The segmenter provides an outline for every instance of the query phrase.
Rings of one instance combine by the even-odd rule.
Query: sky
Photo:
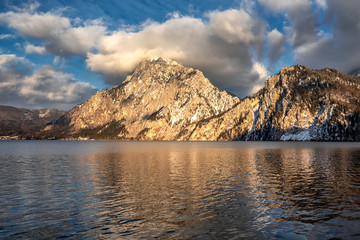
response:
[[[240,97],[250,96],[262,87],[268,77],[278,72],[283,67],[299,64],[313,68],[334,68],[346,73],[350,73],[360,68],[360,0],[352,0],[195,0],[120,0],[116,1],[78,0],[27,1],[19,0],[1,0],[0,5],[0,105],[9,105],[28,108],[55,108],[69,110],[77,104],[84,102],[96,92],[120,84],[136,67],[143,59],[163,57],[176,60],[186,66],[200,69],[211,82],[220,89],[228,91]]]

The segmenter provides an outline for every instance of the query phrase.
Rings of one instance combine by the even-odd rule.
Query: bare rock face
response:
[[[238,98],[216,88],[204,76],[200,71],[185,67],[175,61],[160,59],[154,60],[144,60],[129,77],[119,86],[97,93],[86,102],[77,106],[73,109],[60,120],[58,125],[65,125],[68,129],[64,130],[64,135],[78,138],[96,138],[152,140],[189,140],[194,139],[188,127],[203,120],[225,113],[240,103]],[[217,140],[213,136],[202,139]]]
[[[287,68],[283,68],[280,73],[272,77],[266,82],[265,87],[254,96],[259,102],[254,112],[256,116],[253,130],[248,133],[245,139],[254,140],[307,140],[330,141],[360,141],[360,79],[355,77],[344,74],[332,69],[315,70],[299,66],[294,66]]]
[[[360,83],[359,78],[346,75],[331,69],[317,70],[308,69],[302,66],[295,66],[282,69],[280,73],[270,78],[262,89],[254,96],[240,100],[226,92],[218,89],[209,82],[199,70],[185,67],[175,61],[160,59],[154,60],[144,60],[136,69],[121,85],[97,93],[87,101],[77,106],[57,121],[55,125],[49,125],[46,129],[49,134],[68,139],[179,140],[313,140],[360,141],[360,101],[359,97]]]

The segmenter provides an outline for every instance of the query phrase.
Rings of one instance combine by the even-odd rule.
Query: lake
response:
[[[275,142],[132,142],[110,141],[0,141],[0,239],[16,238],[27,239],[79,238],[84,239],[280,239],[360,239],[360,143]]]

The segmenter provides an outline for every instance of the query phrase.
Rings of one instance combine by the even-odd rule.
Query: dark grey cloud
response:
[[[34,66],[30,62],[23,58],[10,54],[0,55],[0,105],[12,105],[21,107],[36,108],[56,108],[69,109],[75,105],[84,101],[94,94],[97,90],[89,84],[76,81],[72,75],[59,70],[51,66],[47,65],[43,66],[39,69],[34,69]]]
[[[318,28],[320,25],[318,21],[318,11],[312,7],[311,1],[298,1],[290,5],[287,12],[288,16],[291,26],[289,33],[290,41],[293,47],[296,48],[313,41],[318,40],[319,32]]]
[[[287,32],[287,39],[291,45],[295,48],[299,47],[309,42],[315,41],[318,37],[318,29],[319,25],[318,20],[318,8],[314,8],[315,1],[320,7],[324,7],[325,4],[323,0],[316,0],[318,1],[310,0],[258,0],[260,4],[268,10],[276,13],[285,15],[290,25],[288,26],[285,25],[285,29]]]
[[[275,29],[268,33],[268,57],[270,61],[271,65],[277,64],[276,63],[285,52],[286,51],[285,47],[286,37],[276,29]]]
[[[332,67],[347,73],[355,69],[360,68],[360,49],[359,45],[360,39],[360,1],[356,0],[329,0],[327,3],[327,7],[325,10],[325,25],[332,29],[332,33],[327,34],[323,34],[320,38],[310,42],[296,50],[296,61],[301,64],[307,65],[316,68]]]

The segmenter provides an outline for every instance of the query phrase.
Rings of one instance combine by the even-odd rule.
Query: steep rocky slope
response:
[[[236,126],[230,130],[228,136],[223,139],[260,140],[307,140],[330,141],[360,141],[360,78],[349,76],[332,69],[315,70],[299,66],[292,66],[294,67],[283,68],[280,73],[273,76],[265,83],[265,87],[256,93],[254,97],[244,100],[237,106],[240,110],[234,109],[230,114],[238,115],[241,109],[250,109],[244,114],[240,114],[240,119]],[[246,106],[247,101],[251,103]]]
[[[7,139],[11,137],[21,138],[34,137],[38,137],[39,132],[48,124],[53,122],[59,118],[67,112],[55,109],[46,109],[32,110],[7,106],[0,106],[0,138]]]
[[[351,140],[360,140],[360,78],[349,76],[332,69],[314,70],[306,68],[302,66],[294,66],[296,67],[284,68],[279,74],[274,76],[267,81],[264,89],[255,96],[261,100],[259,103],[259,118],[256,124],[255,131],[248,137],[251,139],[261,139],[261,137],[270,140],[275,140],[279,139],[284,140]]]
[[[238,98],[216,88],[208,81],[200,71],[185,67],[175,61],[159,59],[153,61],[148,60],[141,62],[132,75],[128,77],[121,85],[97,93],[86,102],[77,106],[59,120],[57,124],[60,128],[63,136],[91,138],[131,139],[148,140],[146,139],[168,140],[179,139],[183,135],[183,131],[186,127],[202,120],[219,115],[233,108],[241,102]],[[61,125],[66,127],[61,129]]]
[[[145,60],[137,68],[121,85],[97,93],[85,103],[78,105],[57,121],[55,125],[50,125],[46,128],[47,134],[63,138],[88,139],[186,140],[311,140],[360,141],[360,135],[360,81],[358,77],[346,75],[331,69],[314,70],[299,66],[283,68],[279,74],[273,76],[266,82],[265,87],[252,97],[248,97],[242,100],[216,88],[206,79],[200,71],[185,67],[175,61],[160,59],[154,60]]]

